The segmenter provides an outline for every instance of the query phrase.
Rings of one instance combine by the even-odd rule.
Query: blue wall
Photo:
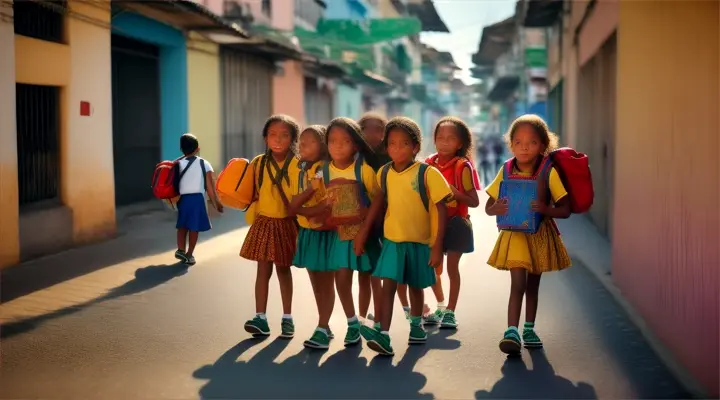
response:
[[[363,113],[362,100],[362,92],[360,87],[352,87],[341,84],[337,85],[336,106],[336,113],[340,116],[345,116],[354,119],[359,119]]]
[[[373,11],[364,0],[331,0],[326,2],[327,6],[324,14],[324,18],[329,19],[339,19],[362,20],[372,16]]]
[[[185,36],[181,31],[157,21],[129,12],[125,12],[115,16],[112,20],[113,33],[155,45],[160,46],[161,144],[161,151],[162,159],[169,160],[177,158],[179,154],[179,137],[189,131],[188,104],[187,53]]]

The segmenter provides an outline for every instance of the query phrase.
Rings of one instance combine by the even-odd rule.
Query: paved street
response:
[[[428,398],[447,399],[532,398],[688,398],[610,295],[581,264],[543,278],[537,327],[546,345],[545,352],[523,353],[522,359],[507,359],[496,347],[505,326],[506,306],[510,283],[508,274],[488,268],[485,263],[496,237],[494,221],[477,210],[473,216],[476,238],[476,252],[462,260],[463,288],[457,313],[460,326],[457,332],[431,330],[427,345],[408,348],[405,343],[409,331],[397,306],[392,332],[397,355],[391,359],[376,356],[367,347],[342,348],[345,320],[338,302],[330,325],[338,336],[327,353],[304,350],[301,342],[311,334],[317,319],[309,281],[304,270],[294,270],[294,313],[297,335],[292,341],[277,340],[281,311],[277,281],[273,277],[269,310],[273,335],[265,341],[252,340],[242,329],[243,322],[254,314],[254,265],[237,256],[247,228],[239,228],[242,217],[230,214],[216,221],[213,237],[206,236],[195,252],[199,263],[188,270],[173,263],[174,226],[171,213],[132,217],[116,240],[67,252],[4,271],[0,320],[2,324],[0,398],[184,399],[197,398]]]

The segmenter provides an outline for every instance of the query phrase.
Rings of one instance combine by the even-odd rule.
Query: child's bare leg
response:
[[[353,270],[349,268],[342,268],[335,273],[335,281],[337,289],[337,293],[346,316],[349,319],[356,317],[356,315],[352,293],[352,286]]]
[[[283,313],[287,316],[291,315],[292,311],[293,283],[291,269],[289,266],[281,266],[277,265],[276,268],[281,294],[282,303],[283,309]]]
[[[359,316],[363,318],[367,318],[368,313],[371,299],[372,295],[371,282],[371,274],[366,272],[358,272],[359,298]]]
[[[411,309],[410,313],[412,318],[420,317],[422,316],[424,304],[424,289],[410,287],[409,289],[410,305]]]
[[[177,229],[177,249],[182,251],[185,252],[186,248],[186,244],[188,231],[183,228],[179,228],[181,229]]]
[[[321,284],[320,279],[319,272],[315,272],[308,270],[309,277],[313,291],[316,304],[316,307],[318,311],[318,319],[320,319],[321,309],[321,298],[323,294],[320,287]]]
[[[408,295],[408,289],[406,284],[396,284],[397,290],[398,299],[399,299],[403,308],[409,308]],[[385,285],[384,284],[385,280],[383,283],[383,287]]]
[[[319,301],[319,326],[322,328],[329,329],[329,321],[331,317],[334,306],[335,298],[335,272],[317,272],[317,278],[318,290],[320,294]]]
[[[450,283],[449,299],[447,309],[448,309],[454,312],[456,310],[461,284],[461,279],[459,271],[459,265],[462,253],[454,252],[449,252],[447,256],[447,270]]]
[[[392,315],[396,291],[398,290],[399,286],[394,280],[388,279],[382,279],[382,310],[380,314],[381,320],[381,329],[386,332],[389,331],[392,320]]]
[[[527,279],[525,295],[526,305],[526,322],[534,323],[535,322],[538,305],[539,297],[539,287],[542,274],[527,274]]]
[[[375,277],[371,277],[370,283],[371,282],[374,312],[375,313],[374,317],[374,321],[379,321],[380,316],[382,312],[382,279]]]
[[[442,283],[441,276],[437,275],[439,276],[436,276],[436,283],[431,286],[431,288],[436,299],[439,304],[444,303],[445,299]]]
[[[521,268],[513,268],[510,270],[511,278],[511,291],[508,306],[508,315],[507,319],[509,327],[518,327],[522,306],[523,299],[527,286],[527,273],[525,269]]]
[[[255,287],[256,313],[266,313],[268,299],[269,285],[269,281],[272,276],[273,270],[273,263],[265,261],[260,261],[258,264]]]
[[[186,253],[188,257],[192,256],[198,240],[199,232],[188,231],[188,235],[189,239],[188,248]]]

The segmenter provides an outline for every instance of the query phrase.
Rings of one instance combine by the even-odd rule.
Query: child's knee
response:
[[[287,266],[276,266],[276,271],[279,277],[280,276],[286,276],[291,275],[291,267]]]

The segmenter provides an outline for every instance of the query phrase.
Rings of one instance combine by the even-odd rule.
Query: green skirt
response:
[[[352,240],[342,241],[336,232],[334,232],[334,241],[332,247],[330,258],[330,269],[337,270],[344,268],[348,268],[360,272],[373,272],[380,256],[381,248],[379,239],[371,237],[367,240],[365,247],[365,252],[360,256],[356,256],[354,250]]]
[[[382,246],[382,251],[373,275],[377,277],[390,279],[401,284],[406,284],[411,287],[424,289],[433,285],[436,281],[436,276],[434,268],[429,265],[430,257],[430,249],[429,245],[412,242],[403,242],[399,243],[384,239]]]
[[[300,227],[298,236],[296,252],[293,259],[292,264],[300,268],[306,268],[310,271],[324,272],[325,271],[331,271],[329,264],[330,253],[336,236],[334,231],[326,231],[316,230]]]

